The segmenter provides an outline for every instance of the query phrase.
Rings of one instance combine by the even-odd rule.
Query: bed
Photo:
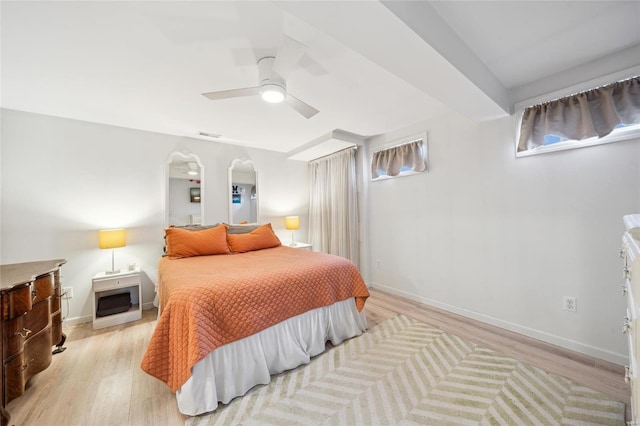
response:
[[[158,293],[160,315],[141,364],[143,370],[162,381],[175,393],[180,413],[196,415],[215,410],[220,402],[227,403],[236,397],[243,395],[255,385],[269,383],[270,376],[309,362],[310,358],[323,352],[327,341],[336,345],[347,339],[361,334],[367,327],[363,307],[369,294],[357,268],[349,260],[335,256],[282,246],[268,224],[240,235],[229,233],[229,227],[222,225],[205,230],[175,232],[167,235],[168,256],[161,258],[158,267]],[[173,234],[180,234],[180,239],[172,238]]]

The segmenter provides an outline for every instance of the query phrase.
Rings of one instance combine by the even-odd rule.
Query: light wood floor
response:
[[[67,350],[61,354],[55,355],[51,367],[31,379],[24,396],[12,401],[7,407],[16,426],[35,425],[110,425],[183,425],[185,417],[178,412],[174,395],[164,384],[142,372],[139,365],[155,323],[156,310],[144,311],[143,320],[92,332],[91,323],[65,328]],[[491,349],[539,367],[549,372],[561,375],[625,402],[629,400],[629,388],[623,381],[623,367],[569,351],[516,334],[376,290],[372,290],[366,308],[370,328],[395,314],[401,313]]]

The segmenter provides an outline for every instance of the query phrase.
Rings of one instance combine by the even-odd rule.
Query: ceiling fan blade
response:
[[[286,99],[286,103],[295,110],[303,116],[308,119],[316,115],[319,111],[302,101],[287,93]]]
[[[234,89],[222,91],[203,93],[202,95],[212,100],[231,98],[250,96],[259,94],[259,87],[253,87],[249,88]]]
[[[272,70],[285,80],[286,80],[288,75],[294,68],[299,61],[306,50],[306,46],[288,36],[284,35],[282,45],[278,48]]]

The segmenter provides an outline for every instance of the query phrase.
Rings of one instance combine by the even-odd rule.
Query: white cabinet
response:
[[[622,277],[622,294],[626,299],[627,307],[622,329],[627,336],[629,355],[629,362],[625,369],[625,381],[631,386],[631,406],[632,418],[628,425],[640,425],[639,413],[640,407],[640,393],[639,366],[638,340],[640,336],[640,322],[638,318],[640,311],[640,242],[636,238],[640,237],[640,228],[635,226],[640,223],[640,215],[629,215],[624,217],[624,222],[627,229],[622,238],[622,247],[620,253],[623,260]]]
[[[97,274],[92,278],[93,294],[93,329],[95,330],[120,324],[141,319],[142,315],[141,284],[141,272],[139,267],[131,271],[125,271],[114,274],[107,274],[103,272]],[[100,298],[124,293],[130,293],[131,305],[127,311],[112,314],[104,316],[98,316],[97,314]]]

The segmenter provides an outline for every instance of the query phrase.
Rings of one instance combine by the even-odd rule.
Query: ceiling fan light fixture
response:
[[[260,93],[263,100],[270,103],[278,103],[282,102],[285,98],[286,94],[286,89],[281,85],[273,82],[269,82],[264,84],[260,86]]]

